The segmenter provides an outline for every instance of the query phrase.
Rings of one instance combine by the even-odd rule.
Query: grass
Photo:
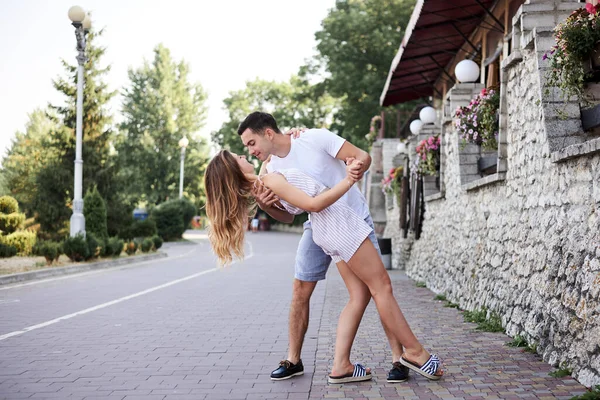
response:
[[[527,352],[533,354],[537,354],[537,344],[535,343],[531,344],[530,344],[522,351]]]
[[[571,376],[573,371],[569,368],[565,367],[564,368],[560,368],[556,370],[549,373],[550,376],[556,378],[563,378],[561,377]]]
[[[595,388],[584,394],[572,397],[570,400],[600,400],[600,385],[596,385]]]
[[[508,346],[511,347],[527,347],[528,345],[528,343],[526,339],[519,335],[518,335],[514,337],[513,340],[505,344]]]
[[[434,300],[445,301],[447,300],[446,296],[443,294],[439,294],[434,297]]]
[[[425,288],[427,287],[425,282],[419,281],[418,280],[415,284],[416,287],[421,288]]]
[[[465,311],[463,315],[466,322],[476,323],[477,327],[476,329],[481,331],[488,332],[504,332],[504,330],[500,316],[494,312],[490,313],[489,319],[487,316],[487,312],[486,308],[481,310]]]
[[[454,303],[448,300],[444,306],[444,307],[449,308],[461,309],[459,307],[459,304]]]

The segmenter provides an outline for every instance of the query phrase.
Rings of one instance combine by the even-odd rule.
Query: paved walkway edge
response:
[[[130,256],[109,260],[55,268],[51,267],[38,270],[0,276],[0,286],[20,282],[47,278],[56,276],[65,275],[89,271],[99,269],[109,268],[124,265],[133,264],[150,260],[168,257],[164,251],[150,254],[132,257]]]

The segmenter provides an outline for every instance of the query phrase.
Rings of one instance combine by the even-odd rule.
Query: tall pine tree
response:
[[[204,190],[202,184],[203,169],[207,161],[208,149],[204,140],[198,136],[198,132],[203,125],[206,118],[206,94],[199,83],[189,83],[189,67],[184,61],[174,62],[169,50],[161,44],[154,49],[154,58],[151,63],[145,62],[143,66],[129,71],[130,86],[124,92],[123,112],[124,120],[120,128],[117,150],[120,158],[129,165],[123,172],[127,180],[129,197],[133,203],[142,201],[155,205],[178,196],[180,156],[178,141],[185,135],[190,141],[186,152],[184,188],[185,195],[198,206],[203,206]]]
[[[86,54],[87,60],[84,66],[83,107],[83,140],[82,147],[83,169],[83,193],[95,186],[107,203],[109,232],[116,233],[120,224],[130,212],[121,199],[122,190],[118,178],[118,158],[111,155],[111,143],[115,137],[112,128],[112,118],[107,109],[107,104],[115,95],[117,91],[110,91],[103,79],[111,67],[100,67],[101,59],[106,49],[95,44],[101,32],[90,31],[87,36]],[[64,105],[58,106],[50,105],[55,122],[60,127],[47,138],[46,146],[54,156],[37,177],[38,190],[33,201],[42,230],[52,233],[60,232],[64,234],[71,214],[70,208],[73,198],[75,147],[77,76],[77,65],[62,60],[66,73],[66,77],[60,77],[53,81],[54,88],[66,96]]]

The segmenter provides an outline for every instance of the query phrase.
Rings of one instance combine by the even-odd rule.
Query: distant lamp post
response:
[[[423,124],[431,124],[435,122],[437,118],[436,110],[432,107],[428,106],[420,110],[419,117]]]
[[[480,70],[478,64],[471,60],[466,59],[461,61],[456,65],[455,70],[455,75],[459,82],[464,83],[470,83],[478,81],[480,78]]]
[[[188,146],[189,142],[189,140],[184,135],[179,141],[179,147],[181,148],[180,167],[180,177],[179,194],[179,198],[181,199],[183,195],[183,189],[184,167],[184,163],[186,147]]]
[[[80,233],[85,235],[85,219],[83,213],[82,182],[83,163],[82,156],[82,130],[83,108],[83,97],[84,65],[87,60],[85,55],[86,41],[86,33],[91,27],[91,21],[89,17],[81,7],[74,6],[69,9],[68,14],[70,20],[75,28],[78,55],[76,56],[78,62],[77,79],[76,121],[76,152],[75,163],[74,186],[73,213],[70,219],[70,236],[74,236]]]
[[[414,120],[410,123],[409,128],[412,134],[414,135],[418,135],[420,131],[423,124],[423,122],[419,119],[415,119],[417,120]]]

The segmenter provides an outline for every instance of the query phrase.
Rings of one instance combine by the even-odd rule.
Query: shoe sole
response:
[[[335,378],[328,377],[328,383],[332,384],[336,384],[349,383],[367,381],[372,379],[372,375],[370,373],[369,375],[358,377]]]
[[[295,373],[284,377],[278,378],[271,377],[270,379],[274,381],[279,381],[289,379],[296,376],[300,376],[304,374],[304,372],[302,371]]]
[[[430,380],[435,381],[436,381],[441,379],[443,375],[440,376],[436,375],[432,375],[421,370],[420,368],[404,359],[405,358],[400,358],[400,363],[405,366],[412,370],[418,374]]]
[[[387,379],[387,382],[390,383],[402,383],[408,381],[408,378],[404,379],[394,380]]]

